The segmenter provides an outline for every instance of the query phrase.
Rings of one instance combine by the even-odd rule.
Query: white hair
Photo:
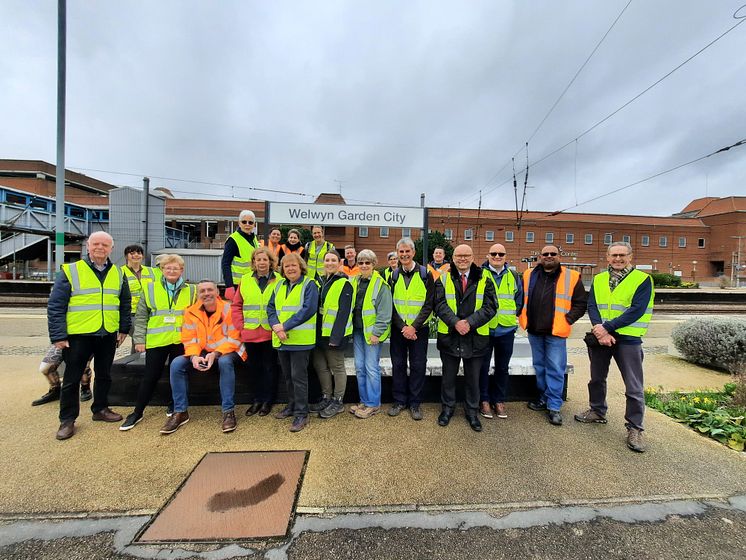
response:
[[[249,210],[243,210],[239,215],[239,220],[240,220],[247,217],[251,218],[256,224],[256,217],[253,211]]]

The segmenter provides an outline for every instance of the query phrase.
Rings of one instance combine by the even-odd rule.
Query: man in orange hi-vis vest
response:
[[[587,295],[578,272],[560,265],[559,249],[551,244],[542,248],[539,266],[525,271],[523,275],[524,293],[524,305],[519,320],[521,327],[527,330],[539,394],[537,400],[527,403],[530,409],[540,411],[547,411],[549,422],[558,426],[562,424],[561,409],[567,358],[566,340],[571,332],[571,326],[586,313]]]

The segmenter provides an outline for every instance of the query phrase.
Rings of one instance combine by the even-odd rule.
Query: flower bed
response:
[[[678,422],[685,423],[702,434],[712,438],[737,451],[743,452],[746,444],[746,407],[733,405],[732,400],[737,387],[735,383],[730,383],[725,385],[722,391],[715,391],[705,390],[690,392],[676,392],[664,393],[661,388],[649,388],[645,390],[645,401],[648,406],[662,412]]]

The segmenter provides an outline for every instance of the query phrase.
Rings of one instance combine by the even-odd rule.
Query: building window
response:
[[[659,246],[662,247],[667,247],[668,242],[667,241],[667,236],[660,236],[659,239]]]
[[[687,244],[686,241],[686,237],[679,237],[678,240],[678,247],[681,248],[685,248]]]
[[[367,238],[368,236],[368,227],[366,226],[360,226],[358,232],[358,236],[362,238]]]
[[[572,233],[566,233],[566,239],[565,244],[574,244],[574,234]]]
[[[505,231],[505,241],[508,242],[513,242],[514,240],[514,232],[512,231]]]
[[[402,228],[402,237],[407,237],[411,238],[411,228]]]
[[[549,244],[555,243],[554,242],[554,233],[552,232],[546,232],[545,237],[545,242]]]
[[[698,238],[698,248],[705,248],[705,239],[703,238]]]
[[[622,239],[624,243],[631,243],[631,239],[630,235],[624,235]]]
[[[491,242],[495,241],[494,240],[494,231],[486,231],[485,234],[485,240]]]
[[[534,232],[530,231],[527,231],[526,234],[526,242],[529,243],[533,243],[534,241]]]
[[[645,247],[649,246],[650,242],[650,238],[649,235],[642,235],[641,238],[641,246]]]
[[[613,236],[612,233],[605,233],[604,236],[604,245],[608,245],[607,246],[611,244],[613,240]]]
[[[593,242],[593,234],[587,233],[584,238],[584,243],[587,245],[591,245]]]
[[[380,227],[380,237],[383,238],[388,238],[389,236],[389,228],[386,226],[382,226],[384,227]]]
[[[445,228],[444,235],[445,239],[450,241],[451,240],[453,239],[453,230],[449,228],[447,228],[446,230]]]
[[[217,222],[209,221],[205,221],[205,237],[210,239],[214,238],[217,233]]]
[[[470,228],[468,228],[464,230],[464,238],[466,241],[470,241],[473,240],[473,230]]]

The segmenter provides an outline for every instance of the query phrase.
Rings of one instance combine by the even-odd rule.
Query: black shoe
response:
[[[481,423],[479,419],[476,415],[467,415],[466,418],[472,430],[476,432],[482,432],[482,427]]]
[[[143,419],[143,417],[141,414],[139,415],[134,412],[127,416],[124,422],[119,429],[121,431],[127,431],[131,429]]]
[[[260,403],[253,403],[246,411],[246,416],[252,416],[256,414],[261,410],[262,404]]]
[[[49,403],[60,399],[60,386],[50,387],[48,392],[32,402],[32,406],[37,406]]]
[[[258,413],[259,416],[265,416],[271,413],[272,408],[272,404],[270,403],[262,403],[260,409]]]
[[[562,417],[559,411],[552,410],[548,410],[548,419],[550,423],[557,426],[561,426],[563,422]]]
[[[80,392],[80,401],[83,402],[88,401],[92,399],[92,394],[90,385],[81,385]]]
[[[324,395],[320,401],[316,403],[308,405],[310,412],[318,413],[324,410],[332,401],[331,397]]]
[[[448,425],[453,414],[453,411],[443,410],[440,414],[437,421],[440,426],[444,427]]]
[[[530,401],[527,403],[527,407],[532,410],[537,411],[543,411],[547,410],[547,407],[545,402],[536,400],[538,401]]]

